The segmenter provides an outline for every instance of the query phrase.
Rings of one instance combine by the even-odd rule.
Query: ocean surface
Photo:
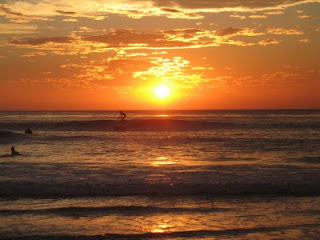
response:
[[[117,120],[119,113],[115,111],[23,112],[0,112],[0,239],[87,239],[279,239],[319,239],[320,233],[320,110],[258,110],[254,111],[128,111],[126,121]],[[14,157],[10,156],[11,145],[23,155]],[[33,135],[25,135],[24,131],[29,126],[33,131]]]

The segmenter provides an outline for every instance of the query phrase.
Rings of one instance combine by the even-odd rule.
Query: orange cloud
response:
[[[189,1],[181,0],[152,0],[158,6],[164,7],[173,5],[183,9],[196,9],[202,11],[208,11],[209,9],[219,11],[249,11],[256,10],[279,9],[283,9],[283,8],[301,4],[311,2],[320,2],[317,0],[280,0],[268,1],[254,0],[250,1],[234,0],[228,0],[224,1],[216,0],[201,0],[203,1],[195,0],[187,0]]]
[[[148,16],[164,16],[170,18],[177,18],[194,19],[203,18],[202,13],[219,12],[249,12],[269,10],[282,10],[287,7],[313,2],[320,2],[319,0],[278,0],[268,1],[254,0],[250,1],[236,0],[229,0],[225,1],[215,0],[187,0],[148,0],[144,1],[128,0],[116,0],[112,1],[102,0],[72,0],[68,1],[58,0],[52,0],[50,1],[42,0],[36,1],[14,1],[1,4],[1,14],[12,21],[26,22],[36,20],[41,20],[48,21],[52,17],[62,15],[71,17],[81,17],[90,18],[96,20],[102,20],[109,14],[114,14],[125,15],[131,18],[140,18]],[[265,17],[264,15],[259,15]]]
[[[310,39],[306,38],[302,39],[300,39],[299,42],[305,43],[309,43],[310,41]]]
[[[3,34],[26,34],[35,33],[38,28],[38,26],[37,25],[25,24],[16,24],[8,23],[6,24],[0,24],[0,33]]]
[[[303,35],[304,33],[305,32],[295,29],[290,29],[276,28],[272,28],[267,30],[267,33],[275,35]]]
[[[49,51],[54,54],[59,55],[78,55],[82,56],[93,53],[101,53],[110,51],[135,50],[157,50],[189,49],[215,47],[226,45],[247,46],[260,45],[265,46],[273,44],[279,44],[281,40],[272,39],[268,39],[257,42],[250,42],[244,38],[242,40],[236,39],[237,36],[250,37],[262,36],[266,34],[279,35],[303,35],[302,31],[295,29],[290,29],[276,28],[268,29],[264,32],[259,32],[258,30],[249,28],[238,28],[230,27],[225,29],[215,30],[209,30],[194,28],[162,30],[147,32],[130,29],[112,29],[105,31],[96,29],[82,28],[78,31],[72,32],[69,36],[51,37],[23,38],[13,38],[5,42],[9,45],[21,48],[27,48],[39,51]]]
[[[229,38],[235,35],[254,36],[259,34],[249,29],[241,29],[231,28],[214,31],[210,31],[202,29],[184,29],[162,30],[151,32],[144,32],[128,29],[124,29],[110,30],[106,33],[93,35],[91,31],[84,31],[75,32],[69,36],[57,37],[20,38],[14,38],[6,42],[11,45],[28,48],[32,47],[39,50],[64,50],[74,52],[81,49],[83,55],[92,52],[103,52],[118,49],[169,49],[192,48],[212,47],[229,44],[243,46],[247,44],[244,42],[231,40]],[[70,45],[73,47],[66,47]]]
[[[271,12],[267,12],[264,14],[269,15],[281,15],[285,13],[282,11],[273,11]]]
[[[253,15],[249,16],[249,18],[256,19],[264,19],[268,17],[269,16],[263,15]]]
[[[175,57],[171,59],[165,58],[156,58],[150,62],[154,65],[145,71],[135,71],[132,78],[139,79],[146,81],[157,82],[164,82],[178,88],[192,89],[212,81],[208,76],[204,76],[214,69],[210,67],[197,67],[191,66],[191,63],[181,57]]]
[[[223,36],[234,35],[238,33],[243,31],[243,29],[241,28],[236,28],[231,27],[217,31],[217,35],[219,36]]]
[[[86,14],[74,12],[75,11],[70,11],[56,10],[57,13],[63,15],[63,16],[76,17],[81,17],[90,18],[96,20],[101,20],[105,19],[105,16],[98,16]]]
[[[309,18],[311,17],[309,15],[300,15],[296,17],[302,19]]]
[[[237,18],[241,20],[248,18],[247,17],[242,15],[236,14],[231,14],[230,17],[233,18]]]
[[[14,11],[10,9],[9,4],[0,4],[0,16],[6,16],[11,22],[20,23],[28,23],[32,21],[49,21],[53,20],[46,17],[38,16],[31,14],[25,14],[20,12]]]
[[[13,39],[9,41],[10,44],[19,45],[40,45],[48,43],[70,43],[72,39],[69,37],[41,37],[37,38],[27,38],[17,39]]]
[[[260,41],[259,42],[258,44],[263,46],[272,45],[280,44],[281,42],[280,40],[274,39],[268,39]]]

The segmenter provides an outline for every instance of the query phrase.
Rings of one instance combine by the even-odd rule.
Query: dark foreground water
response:
[[[317,239],[320,234],[320,110],[279,111],[144,111],[128,112],[128,119],[124,122],[117,121],[118,112],[0,112],[0,239],[185,239]],[[10,149],[12,145],[25,156],[10,157]],[[34,130],[34,135],[24,135],[24,129],[29,126]]]

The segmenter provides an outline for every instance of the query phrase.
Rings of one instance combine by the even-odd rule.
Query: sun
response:
[[[155,95],[159,98],[164,99],[162,98],[167,98],[170,94],[170,90],[168,86],[164,85],[159,85],[155,87],[154,90]]]

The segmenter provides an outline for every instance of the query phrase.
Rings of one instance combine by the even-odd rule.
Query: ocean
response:
[[[0,239],[87,239],[297,239],[320,239],[320,110],[310,110],[166,111],[126,111],[128,117],[123,121],[117,119],[119,112],[115,111],[0,112]],[[12,157],[10,149],[13,145],[21,155]],[[23,134],[27,126],[32,129],[33,135]]]

